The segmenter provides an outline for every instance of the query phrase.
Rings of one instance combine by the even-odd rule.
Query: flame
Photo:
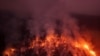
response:
[[[87,43],[84,39],[80,38],[82,39],[73,39],[70,37],[62,35],[61,37],[57,37],[57,35],[52,34],[48,34],[45,39],[46,40],[41,40],[38,35],[36,38],[36,39],[31,41],[29,46],[27,47],[29,48],[25,48],[22,50],[25,50],[21,52],[23,52],[28,51],[26,50],[31,49],[35,51],[37,55],[39,55],[40,56],[41,54],[40,55],[41,51],[40,49],[42,48],[42,51],[43,49],[46,53],[45,54],[47,53],[47,56],[51,56],[56,55],[56,56],[58,55],[54,53],[57,52],[59,53],[59,56],[65,56],[63,55],[67,56],[69,51],[71,51],[73,56],[79,56],[77,55],[82,56],[85,54],[88,56],[96,56],[96,54],[94,50],[92,50],[92,49],[88,42]],[[5,50],[4,55],[5,56],[14,56],[17,54],[14,54],[14,50],[15,51],[18,49],[16,48],[17,49],[11,48],[9,48]],[[77,54],[78,53],[80,54]]]
[[[90,48],[87,44],[83,44],[85,45],[83,46],[91,55],[92,56],[96,56],[96,53],[91,49]]]
[[[83,47],[88,50],[89,50],[89,46],[86,44],[84,44]]]
[[[12,56],[14,53],[15,49],[13,48],[7,48],[5,52],[4,51],[4,56]]]

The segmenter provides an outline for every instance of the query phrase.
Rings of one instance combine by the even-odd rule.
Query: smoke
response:
[[[9,17],[6,19],[9,19],[7,22],[6,21],[2,27],[4,29],[2,29],[4,33],[5,37],[5,44],[7,45],[11,45],[19,42],[21,37],[22,37],[22,29],[21,29],[23,26],[23,19],[17,18],[16,17],[10,18]]]
[[[38,15],[34,13],[32,19],[31,18],[28,22],[28,28],[30,31],[31,36],[35,34],[36,35],[40,35],[44,32],[41,33],[41,30],[44,30],[47,34],[49,32],[53,33],[57,33],[59,35],[62,33],[64,33],[64,35],[73,35],[75,38],[74,34],[76,35],[78,35],[74,33],[78,32],[77,33],[79,33],[78,30],[79,32],[79,28],[77,24],[77,20],[74,18],[73,18],[68,14],[66,6],[64,1],[61,1],[52,6],[48,9],[44,9],[43,12],[39,13]]]
[[[26,2],[27,2],[26,7],[23,8],[23,7],[22,8],[18,7],[20,5],[15,5],[14,3],[14,7],[11,8],[13,13],[14,11],[12,10],[14,10],[16,11],[17,9],[16,8],[20,9],[24,11],[28,11],[25,13],[29,13],[27,14],[21,13],[19,14],[19,11],[18,13],[19,15],[16,14],[15,13],[14,17],[10,18],[10,17],[6,18],[9,19],[7,22],[5,22],[4,26],[2,26],[4,32],[6,36],[6,40],[5,41],[7,45],[11,44],[10,45],[20,42],[20,39],[24,39],[24,37],[22,37],[22,33],[23,35],[22,31],[26,31],[23,33],[27,32],[28,29],[30,33],[31,38],[33,35],[43,35],[49,31],[57,31],[61,33],[63,31],[65,31],[61,29],[63,28],[67,28],[63,26],[67,24],[66,22],[69,22],[70,19],[68,18],[69,16],[67,15],[67,11],[66,6],[64,1],[59,1],[61,0],[56,1],[56,0],[51,1],[43,0],[44,1],[37,0],[39,1],[35,0],[32,0],[32,3],[30,2],[31,0],[28,2],[27,1],[23,1],[23,4],[21,4],[21,1],[19,1],[22,7],[23,5],[24,7]],[[68,30],[64,30],[69,32],[71,31]],[[57,26],[57,24],[59,24],[60,22],[60,25]],[[22,14],[23,14],[25,15],[20,15]],[[57,22],[58,20],[58,23],[55,23]],[[24,27],[23,28],[23,29],[20,28]],[[25,35],[26,37],[25,33],[23,36]],[[58,28],[60,29],[57,29]]]
[[[22,42],[24,40],[26,41],[27,39],[25,38],[30,38],[30,37],[34,38],[33,36],[35,35],[40,37],[43,38],[44,38],[45,35],[50,33],[51,34],[58,34],[56,35],[61,36],[62,34],[66,36],[69,36],[73,38],[78,38],[76,37],[80,36],[80,34],[79,30],[80,30],[77,24],[78,23],[76,19],[71,17],[68,13],[66,4],[65,0],[63,0],[53,1],[53,3],[51,4],[52,1],[50,1],[50,3],[45,3],[48,1],[41,1],[42,3],[38,3],[40,2],[40,0],[38,1],[34,0],[34,2],[33,9],[29,9],[31,10],[27,12],[29,12],[29,16],[27,13],[24,18],[25,19],[19,18],[13,18],[7,23],[6,24],[4,28],[5,28],[5,32],[7,36],[6,38],[6,42],[8,46],[9,44],[12,45],[17,43],[21,44],[19,43]],[[27,34],[27,30],[28,30],[30,34]],[[23,29],[19,29],[21,28],[23,27]],[[23,30],[23,34],[22,32]],[[27,36],[28,35],[30,36]]]

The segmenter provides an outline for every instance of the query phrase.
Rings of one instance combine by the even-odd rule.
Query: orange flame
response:
[[[14,53],[15,49],[13,48],[9,48],[4,51],[4,56],[10,56],[14,55]]]
[[[78,40],[79,39],[73,39],[69,37],[65,36],[57,37],[57,36],[53,34],[54,35],[50,34],[46,36],[45,40],[41,40],[39,37],[35,37],[37,38],[31,42],[30,43],[30,47],[29,45],[28,49],[35,49],[36,52],[39,56],[39,48],[42,48],[47,52],[47,56],[53,56],[53,54],[56,50],[57,48],[60,53],[60,56],[66,55],[63,53],[66,53],[70,51],[72,52],[73,56],[79,56],[77,55],[81,56],[85,54],[81,51],[84,51],[86,55],[91,56],[96,56],[95,50],[94,52],[91,47],[92,46],[89,46],[88,42],[84,41],[84,39],[82,39],[82,38]],[[14,56],[14,54],[15,56],[14,51],[18,50],[13,48],[9,48],[5,50],[4,55],[4,56],[8,55],[6,56]],[[77,54],[78,53],[80,54]]]

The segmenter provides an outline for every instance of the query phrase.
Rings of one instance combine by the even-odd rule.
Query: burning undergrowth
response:
[[[63,16],[60,17],[54,17],[52,18],[48,17],[51,19],[47,19],[47,17],[43,17],[45,18],[43,19],[38,18],[33,20],[33,19],[29,21],[28,29],[29,27],[31,37],[23,38],[23,41],[20,41],[19,44],[13,44],[9,46],[8,45],[4,52],[4,54],[3,52],[4,56],[96,56],[95,51],[93,51],[93,46],[92,48],[91,42],[86,41],[86,38],[85,40],[83,34],[81,34],[78,26],[74,18]]]

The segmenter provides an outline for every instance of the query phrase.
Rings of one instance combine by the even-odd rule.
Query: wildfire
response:
[[[57,35],[52,34],[48,34],[45,38],[45,40],[41,40],[39,37],[36,37],[36,39],[31,41],[29,44],[31,44],[27,47],[24,46],[22,47],[21,46],[19,51],[16,49],[18,48],[9,48],[5,50],[4,55],[5,56],[16,56],[17,55],[17,51],[21,53],[19,54],[23,56],[24,56],[23,52],[24,53],[27,51],[31,50],[31,52],[30,56],[72,56],[70,55],[75,56],[96,56],[95,50],[94,52],[91,47],[92,46],[89,46],[88,42],[82,40],[85,40],[81,38],[80,40],[79,38],[79,42],[77,39],[72,39],[71,37],[65,36],[62,35],[61,37],[57,37]],[[24,47],[24,49],[23,49],[24,51],[21,51],[21,48],[22,48]]]

